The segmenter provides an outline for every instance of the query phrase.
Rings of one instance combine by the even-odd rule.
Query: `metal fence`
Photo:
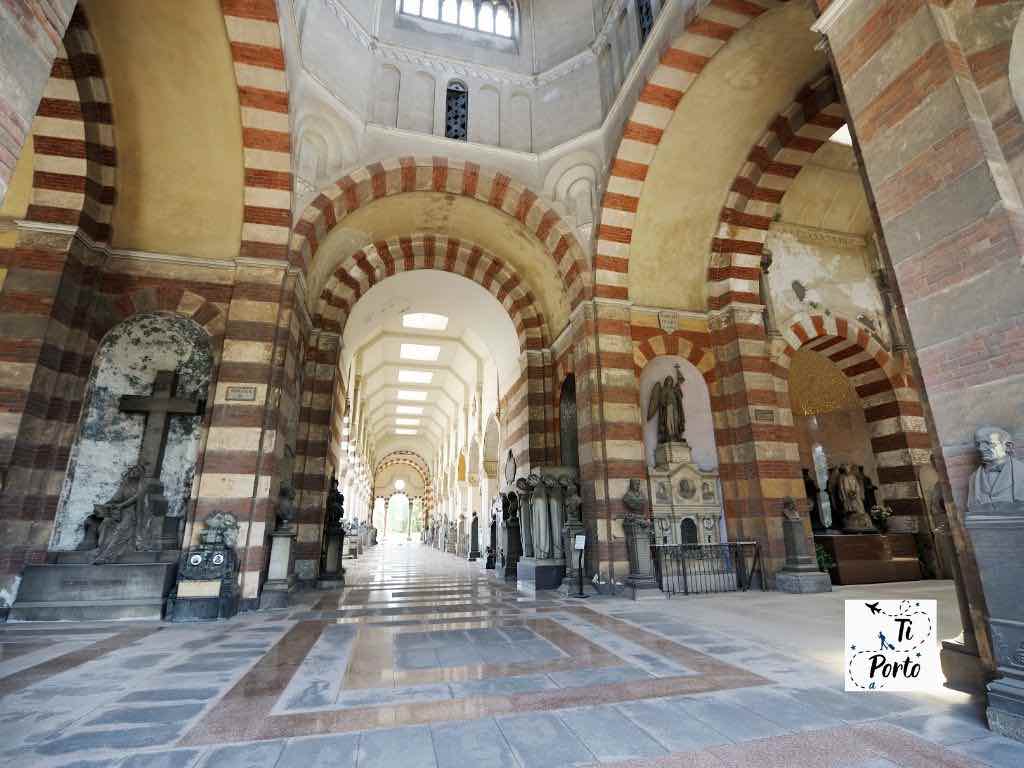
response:
[[[730,542],[722,544],[699,544],[665,545],[655,547],[656,574],[660,587],[667,595],[743,591],[759,586],[765,589],[758,542]]]

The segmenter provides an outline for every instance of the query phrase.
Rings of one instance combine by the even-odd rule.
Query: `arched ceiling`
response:
[[[755,142],[762,136],[770,121],[793,100],[797,92],[828,65],[823,52],[814,49],[819,37],[809,29],[814,20],[809,4],[793,2],[767,12],[737,32],[719,53],[711,60],[683,98],[667,128],[647,174],[633,231],[629,269],[630,296],[637,304],[704,311],[706,305],[705,290],[707,266],[712,238],[730,185]]]
[[[475,199],[448,194],[427,192],[410,192],[376,200],[356,210],[336,226],[319,248],[308,275],[307,294],[311,311],[328,278],[342,260],[363,247],[375,242],[415,234],[442,234],[475,243],[510,266],[530,288],[540,303],[548,328],[549,338],[555,338],[568,322],[570,306],[555,264],[536,237],[517,219]]]
[[[822,145],[798,174],[783,198],[780,207],[781,221],[811,227],[867,236],[873,229],[870,211],[854,152],[850,146],[831,141]]]
[[[186,10],[181,0],[82,0],[99,50],[111,96],[117,156],[117,201],[113,213],[113,247],[224,259],[238,256],[243,210],[243,180],[242,132],[237,87],[223,13],[219,0],[189,0]]]
[[[505,309],[482,287],[463,277],[435,270],[398,273],[371,288],[354,306],[343,334],[343,368],[348,371],[356,362],[361,379],[359,398],[374,456],[380,459],[395,451],[411,451],[425,457],[435,457],[453,437],[465,436],[465,420],[478,389],[486,393],[507,389],[519,376],[519,340],[514,326]],[[432,313],[445,316],[449,322],[444,330],[411,329],[403,325],[403,315],[410,313]],[[402,343],[437,348],[437,359],[430,361],[402,358]],[[398,380],[402,369],[431,374],[429,384],[403,383]],[[423,393],[423,401],[400,400],[400,391]],[[420,413],[399,413],[399,407],[421,409]],[[397,423],[399,418],[416,419],[417,424]],[[416,434],[398,434],[398,428],[414,429]]]

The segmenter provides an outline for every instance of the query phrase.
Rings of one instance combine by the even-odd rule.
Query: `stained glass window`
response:
[[[459,81],[451,81],[447,88],[445,134],[447,138],[459,140],[468,140],[468,109],[469,95],[466,85]]]

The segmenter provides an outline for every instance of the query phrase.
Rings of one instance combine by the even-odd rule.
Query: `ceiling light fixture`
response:
[[[426,345],[410,343],[402,343],[400,347],[400,358],[408,360],[434,362],[438,360],[441,348],[437,345]]]
[[[397,398],[400,400],[420,402],[426,401],[428,393],[424,391],[406,390],[398,390]]]
[[[446,330],[448,323],[448,318],[444,315],[429,313],[405,313],[402,317],[402,323],[404,327],[425,330],[442,331]]]
[[[431,383],[433,376],[433,372],[418,370],[400,369],[398,372],[398,382],[406,384],[417,384],[426,385]]]

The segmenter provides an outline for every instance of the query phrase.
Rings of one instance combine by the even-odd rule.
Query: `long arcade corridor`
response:
[[[836,669],[826,672],[814,662],[789,656],[757,640],[757,626],[742,637],[710,630],[698,618],[713,600],[634,601],[601,598],[578,602],[543,593],[536,601],[496,583],[479,566],[416,544],[392,543],[372,548],[356,561],[346,560],[348,585],[342,592],[301,592],[298,607],[215,625],[147,624],[6,625],[0,632],[0,717],[7,733],[0,760],[9,765],[342,767],[553,766],[591,765],[871,767],[1021,765],[1021,747],[987,732],[970,703],[924,696],[843,694]]]

